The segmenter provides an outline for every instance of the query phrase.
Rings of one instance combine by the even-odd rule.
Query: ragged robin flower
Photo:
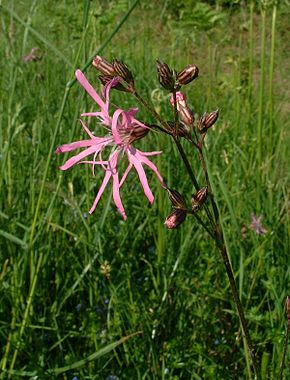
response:
[[[101,110],[96,112],[84,113],[80,116],[96,117],[106,129],[108,133],[105,137],[96,137],[86,125],[81,121],[82,126],[89,137],[89,139],[74,142],[60,146],[56,149],[56,153],[62,153],[72,151],[78,148],[85,148],[83,151],[67,160],[65,164],[60,167],[61,170],[66,170],[78,163],[83,163],[92,165],[93,173],[96,165],[98,165],[104,170],[105,174],[103,181],[92,206],[89,212],[93,213],[110,179],[112,179],[113,185],[113,199],[116,206],[121,215],[126,219],[125,211],[120,196],[120,189],[124,182],[128,174],[133,167],[136,169],[145,194],[151,204],[154,199],[154,197],[149,186],[143,165],[148,166],[156,175],[163,187],[165,187],[164,181],[156,167],[147,157],[160,154],[160,151],[147,152],[143,152],[133,147],[133,142],[145,136],[149,132],[149,127],[135,118],[138,108],[130,108],[127,112],[121,109],[116,109],[111,117],[109,113],[109,97],[110,89],[119,83],[119,79],[117,76],[108,82],[104,88],[103,97],[100,97],[81,71],[77,69],[76,76],[77,80],[85,90],[97,104]],[[119,172],[118,163],[123,154],[127,156],[129,163],[121,179],[119,179]],[[107,146],[112,150],[108,158],[104,159],[102,155],[103,151]],[[92,160],[84,160],[87,156],[92,156]]]

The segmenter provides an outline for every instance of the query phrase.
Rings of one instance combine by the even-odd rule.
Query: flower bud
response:
[[[179,225],[183,223],[186,217],[187,213],[185,210],[177,209],[176,209],[167,217],[164,224],[165,224],[168,229],[174,229],[178,227]]]
[[[185,125],[190,126],[194,124],[194,115],[190,108],[188,106],[186,100],[186,95],[181,92],[176,92],[176,102],[177,110],[179,114],[181,120]],[[170,99],[171,104],[174,106],[174,99],[173,94]]]
[[[113,77],[117,75],[117,74],[112,64],[111,64],[100,56],[96,56],[93,61],[92,64],[100,73],[106,76],[110,76]]]
[[[129,144],[132,144],[134,141],[142,139],[145,136],[149,133],[150,129],[149,127],[144,127],[138,124],[133,125],[134,128],[130,131],[129,140]]]
[[[211,127],[212,127],[218,118],[219,114],[219,110],[215,110],[217,111],[214,111],[209,114],[206,112],[200,119],[198,124],[198,128],[200,133],[204,133]]]
[[[187,137],[189,134],[189,129],[184,124],[180,122],[177,131],[177,135],[181,137]],[[174,122],[170,121],[168,121],[167,124],[169,127],[172,133],[174,133],[175,132],[174,127]]]
[[[208,187],[206,186],[197,191],[197,193],[192,196],[192,209],[194,212],[198,211],[205,201],[207,197],[208,193]]]
[[[113,77],[106,75],[101,75],[98,77],[102,84],[103,85],[105,86],[108,82],[112,81]],[[119,82],[112,87],[112,88],[117,90],[119,91],[128,92],[132,92],[121,83]]]
[[[173,91],[174,90],[175,82],[173,71],[169,68],[167,64],[157,60],[156,62],[157,66],[157,70],[159,82],[163,88],[165,88],[166,90]]]
[[[171,201],[173,209],[182,209],[186,210],[186,205],[184,197],[177,191],[172,189],[167,188],[168,196],[170,201]]]
[[[124,81],[132,86],[134,86],[134,80],[133,76],[131,72],[126,65],[122,62],[116,59],[114,59],[112,64],[118,76],[120,76]]]
[[[177,76],[177,80],[180,85],[185,85],[189,83],[198,77],[199,70],[197,66],[192,64],[183,69],[183,70],[179,72]]]

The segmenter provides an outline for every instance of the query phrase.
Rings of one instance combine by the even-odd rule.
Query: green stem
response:
[[[180,154],[182,158],[184,164],[192,182],[194,186],[197,191],[199,190],[199,186],[193,171],[185,153],[182,146],[180,142],[176,137],[172,135],[172,136]]]
[[[257,181],[258,179],[257,188],[258,186],[257,193],[257,208],[260,209],[260,200],[262,176],[261,168],[262,166],[262,149],[263,145],[262,134],[263,120],[265,116],[264,113],[264,96],[265,74],[265,57],[266,35],[266,11],[262,7],[261,12],[262,21],[261,40],[261,46],[260,69],[261,69],[260,76],[259,99],[258,119],[257,134],[257,145],[258,143],[257,150],[258,168]]]
[[[17,336],[17,341],[15,350],[12,359],[10,367],[10,370],[13,370],[17,357],[21,342],[22,337],[26,326],[28,321],[30,310],[34,296],[39,272],[42,262],[43,256],[43,252],[41,252],[39,256],[37,265],[36,269],[31,286],[27,300],[27,302],[22,322],[20,328],[19,334]],[[12,375],[9,375],[8,379],[10,379]]]
[[[252,363],[255,376],[255,380],[259,378],[258,373],[258,367],[253,345],[250,337],[247,320],[246,320],[243,307],[240,299],[233,272],[229,259],[225,244],[224,239],[222,228],[219,222],[217,222],[216,227],[216,243],[219,249],[227,274],[229,280],[232,293],[242,327],[247,344],[250,356],[252,360]]]
[[[274,119],[273,114],[274,107],[273,96],[273,80],[274,66],[275,44],[275,35],[276,23],[277,7],[278,6],[274,5],[272,15],[272,22],[271,37],[272,35],[271,42],[271,52],[270,59],[269,80],[269,130],[270,150],[269,148],[270,154],[272,154],[273,146],[273,123]]]
[[[249,56],[248,77],[248,120],[249,122],[251,117],[252,103],[252,98],[253,78],[253,70],[254,50],[253,42],[254,40],[253,26],[254,12],[254,3],[252,2],[250,6],[250,16],[249,37]]]
[[[283,373],[285,365],[285,362],[288,345],[289,338],[290,326],[290,320],[288,320],[287,325],[285,337],[284,344],[283,354],[280,366],[280,369],[279,380],[282,380],[283,378]]]

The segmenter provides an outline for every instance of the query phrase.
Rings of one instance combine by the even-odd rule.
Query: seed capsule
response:
[[[92,64],[100,73],[106,76],[110,76],[113,77],[117,75],[117,74],[112,64],[111,64],[100,56],[96,56],[93,61]]]
[[[186,127],[183,123],[179,123],[178,129],[177,131],[177,135],[181,137],[187,137],[189,135],[189,131],[188,127]],[[167,123],[173,134],[174,130],[174,122],[170,121]]]
[[[197,191],[197,193],[192,196],[192,211],[194,212],[198,211],[205,201],[208,195],[208,187],[206,186]]]
[[[113,77],[106,75],[101,75],[98,77],[101,82],[104,86],[113,79]],[[125,92],[132,92],[122,84],[119,82],[112,88],[114,89]]]
[[[199,71],[198,67],[195,65],[191,64],[183,69],[183,70],[179,72],[177,76],[177,80],[180,85],[185,85],[189,83],[198,77]]]
[[[165,88],[166,90],[173,91],[174,90],[175,82],[173,72],[166,63],[160,62],[162,61],[157,60],[156,63],[159,82],[163,88]]]
[[[185,210],[177,209],[176,209],[167,217],[164,224],[165,224],[168,229],[174,229],[178,227],[179,225],[183,223],[186,218],[187,213]]]
[[[112,64],[116,72],[124,81],[132,86],[134,86],[134,79],[132,74],[128,67],[122,62],[116,59],[114,59]]]
[[[190,108],[188,106],[186,101],[186,97],[183,93],[178,91],[177,93],[176,91],[176,104],[179,115],[181,120],[184,124],[188,126],[192,126],[194,123],[194,115]],[[173,94],[170,99],[172,106],[174,106],[174,99]]]
[[[219,110],[215,110],[217,111],[214,111],[209,114],[206,111],[203,115],[199,120],[198,127],[200,133],[204,133],[211,127],[212,127],[218,118],[219,114]]]
[[[167,188],[168,196],[172,204],[172,207],[176,209],[186,209],[186,203],[184,197],[176,190],[171,189]]]

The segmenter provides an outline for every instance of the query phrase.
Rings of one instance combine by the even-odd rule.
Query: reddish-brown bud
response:
[[[175,81],[174,77],[173,72],[166,63],[160,62],[162,61],[157,60],[156,63],[159,82],[163,88],[167,89],[165,90],[173,91],[175,86]]]
[[[214,111],[209,114],[207,112],[199,119],[198,128],[200,133],[204,133],[211,127],[212,127],[218,118],[219,114],[219,110],[215,110],[217,111]]]
[[[117,75],[117,74],[112,64],[111,64],[100,56],[96,56],[93,61],[92,64],[100,73],[106,76],[110,76],[113,77]]]
[[[198,77],[199,70],[197,66],[192,64],[183,69],[183,70],[179,72],[177,76],[177,80],[180,85],[185,85],[189,83]]]
[[[113,77],[104,75],[101,75],[98,77],[100,81],[104,86],[113,79]],[[119,91],[127,92],[131,92],[131,91],[119,82],[111,89],[115,89]]]
[[[168,229],[174,229],[178,227],[179,225],[183,223],[186,218],[187,212],[184,210],[179,209],[175,209],[166,219],[164,224],[165,224]]]
[[[134,79],[132,74],[128,67],[122,62],[116,59],[114,59],[112,64],[118,76],[120,76],[124,81],[132,86],[134,86]]]
[[[182,209],[186,210],[186,203],[184,198],[178,191],[171,189],[167,188],[168,196],[173,208],[176,209]]]
[[[207,197],[208,193],[208,188],[207,186],[198,190],[197,193],[192,196],[192,209],[194,212],[198,211],[205,201]]]
[[[183,123],[179,123],[179,125],[177,129],[177,135],[181,137],[187,137],[189,134],[189,130]],[[174,122],[170,121],[166,123],[169,127],[172,133],[176,132],[174,128]]]
[[[176,106],[181,120],[184,124],[188,126],[192,126],[194,123],[194,115],[190,108],[188,106],[186,100],[186,95],[181,92],[176,92]],[[172,95],[170,99],[172,106],[174,106],[174,96]]]

